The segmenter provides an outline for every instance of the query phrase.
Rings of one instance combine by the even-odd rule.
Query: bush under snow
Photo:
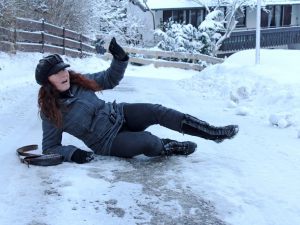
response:
[[[156,39],[160,40],[157,45],[157,47],[163,50],[170,51],[181,52],[194,53],[192,54],[199,53],[208,55],[212,55],[214,46],[221,36],[221,31],[224,31],[224,26],[221,21],[224,16],[223,12],[219,10],[215,10],[207,15],[204,21],[196,28],[190,24],[180,24],[173,21],[170,21],[164,24],[163,30],[158,29],[155,33]]]

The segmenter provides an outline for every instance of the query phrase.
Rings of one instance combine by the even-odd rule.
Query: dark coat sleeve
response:
[[[72,145],[64,146],[63,147],[61,143],[62,139],[62,135],[63,131],[55,126],[54,124],[49,121],[46,117],[42,115],[42,123],[43,135],[42,146],[43,154],[59,154],[63,156],[64,157],[64,161],[71,161],[71,157],[76,149],[78,149],[78,148]]]
[[[90,74],[86,74],[86,76],[90,79],[95,80],[102,89],[103,90],[107,89],[111,89],[118,85],[124,76],[124,74],[128,64],[128,61],[119,61],[113,58],[110,66],[107,70],[95,73]]]

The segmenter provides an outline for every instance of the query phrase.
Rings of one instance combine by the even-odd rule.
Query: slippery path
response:
[[[180,140],[191,140],[197,142],[198,148],[196,153],[188,157],[152,158],[140,157],[127,160],[110,157],[97,156],[92,163],[81,165],[66,163],[53,167],[27,167],[19,162],[14,150],[20,146],[35,143],[41,145],[41,122],[37,115],[36,98],[38,88],[33,82],[25,82],[12,87],[2,87],[0,93],[0,135],[1,157],[0,224],[25,225],[46,225],[85,224],[89,225],[110,224],[204,224],[228,224],[224,221],[236,224],[297,224],[300,213],[298,203],[299,197],[288,193],[297,193],[297,180],[300,180],[300,154],[297,148],[297,141],[290,137],[288,131],[276,130],[254,117],[239,117],[228,111],[223,111],[223,102],[182,90],[176,81],[141,78],[126,77],[116,89],[100,93],[99,97],[107,101],[128,102],[145,102],[160,103],[168,107],[192,114],[217,125],[235,123],[240,125],[240,133],[235,139],[219,144],[180,134],[154,125],[148,130],[161,137],[170,137]],[[73,144],[85,149],[81,142],[65,134],[63,144]],[[276,213],[285,213],[287,218],[294,218],[293,221],[277,221]],[[274,142],[276,138],[285,138],[289,146]],[[287,193],[283,196],[278,196],[276,191],[283,188]],[[294,158],[285,152],[294,153]],[[270,135],[275,139],[265,139]],[[295,186],[284,183],[292,184],[295,180]]]
[[[143,157],[127,160],[99,156],[91,163],[84,165],[79,165],[67,163],[54,167],[38,167],[32,166],[28,169],[24,164],[20,164],[15,154],[15,149],[20,146],[37,143],[41,146],[41,122],[37,115],[36,98],[37,88],[32,82],[13,87],[6,87],[2,89],[1,104],[7,107],[1,109],[0,122],[1,126],[0,133],[1,156],[3,160],[1,164],[1,174],[0,208],[4,210],[0,219],[0,224],[25,224],[36,225],[65,224],[69,222],[73,224],[99,224],[103,221],[108,224],[225,224],[217,216],[213,204],[207,200],[195,194],[188,185],[181,184],[184,179],[180,174],[182,163],[178,158],[160,158],[150,159]],[[139,86],[139,79],[133,78],[128,78],[115,90],[102,92],[99,96],[108,100],[116,98],[120,101],[135,102],[143,101],[148,99],[138,99],[139,93],[135,86]],[[175,97],[165,89],[165,95],[154,96],[152,90],[147,87],[149,94],[149,102],[159,102],[155,99],[171,102],[178,107]],[[63,141],[76,143],[84,148],[83,144],[69,136]],[[154,88],[158,87],[157,81],[150,80],[146,83]],[[173,93],[172,86],[177,86],[174,81],[166,81],[171,83],[167,86]],[[193,164],[198,162],[191,157],[183,158]],[[140,85],[140,91],[146,89]],[[141,82],[145,85],[145,78]]]

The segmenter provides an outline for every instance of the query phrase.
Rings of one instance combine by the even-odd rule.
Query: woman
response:
[[[56,54],[48,56],[40,60],[36,68],[35,76],[37,83],[41,85],[38,98],[38,103],[42,120],[43,137],[42,146],[44,154],[56,153],[64,156],[64,160],[79,163],[86,163],[93,159],[93,153],[122,157],[132,157],[141,154],[148,156],[173,155],[188,155],[194,152],[197,146],[195,143],[189,141],[181,142],[169,139],[161,139],[144,130],[151,125],[157,124],[179,132],[219,142],[234,137],[238,131],[238,126],[232,125],[221,127],[215,127],[190,115],[156,104],[140,103],[136,104],[120,103],[107,103],[97,97],[95,92],[107,89],[113,89],[123,77],[129,58],[113,37],[110,43],[109,50],[114,57],[110,66],[106,71],[90,74],[82,75],[71,70],[66,70],[70,65],[64,63],[61,57]],[[93,152],[85,151],[71,145],[65,146],[61,144],[63,132],[67,132],[83,141]]]

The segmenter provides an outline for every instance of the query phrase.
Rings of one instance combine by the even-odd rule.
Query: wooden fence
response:
[[[0,51],[15,52],[15,51],[34,52],[43,52],[55,53],[75,57],[96,54],[95,47],[90,45],[95,41],[83,35],[67,29],[50,24],[44,21],[37,21],[21,18],[16,18],[15,27],[11,29],[0,27]],[[138,48],[133,48],[123,47],[130,55],[130,62],[142,65],[154,64],[155,67],[171,67],[187,69],[201,70],[209,64],[214,64],[223,62],[223,59],[200,54],[194,54],[174,52],[161,51]],[[105,59],[111,59],[112,57],[108,52],[102,57]],[[106,50],[108,47],[106,44]]]
[[[16,18],[15,27],[12,29],[0,27],[0,49],[3,51],[7,51],[12,52],[16,51],[35,52],[39,52],[43,53],[45,52],[62,54],[63,55],[68,55],[74,57],[82,56],[86,55],[90,55],[95,52],[95,47],[91,45],[93,40],[81,34],[65,28],[56,26],[48,23],[44,21],[37,21],[21,18]]]
[[[130,62],[138,64],[145,65],[154,64],[155,67],[171,67],[185,69],[203,70],[208,64],[214,64],[221,63],[224,61],[223,59],[201,54],[182,53],[178,52],[161,51],[138,48],[132,48],[124,47],[125,51],[130,54]],[[113,55],[107,53],[102,57],[105,59],[111,59]],[[187,61],[183,62],[179,60]]]

